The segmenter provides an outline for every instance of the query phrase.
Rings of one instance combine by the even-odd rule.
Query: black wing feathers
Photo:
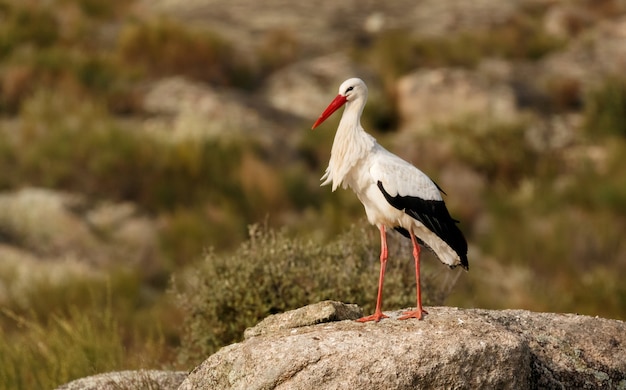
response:
[[[394,207],[405,212],[405,213],[419,221],[443,240],[458,254],[461,260],[461,264],[464,268],[468,269],[467,250],[467,243],[462,233],[456,224],[459,222],[451,217],[443,201],[441,200],[425,200],[417,197],[409,196],[391,196],[384,188],[382,182],[378,181],[377,185],[388,202]],[[401,227],[394,228],[405,236],[409,237],[409,232]]]

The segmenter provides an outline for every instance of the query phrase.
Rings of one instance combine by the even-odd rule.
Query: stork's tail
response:
[[[447,262],[443,262],[447,265],[452,269],[460,265],[466,270],[469,270],[469,265],[468,258],[466,252],[459,253],[455,251],[459,257],[461,263],[457,264],[448,264]],[[406,238],[410,239],[409,231],[402,227],[398,226],[393,228]],[[417,240],[420,245],[428,249],[436,255],[437,255],[436,251],[435,251],[427,244],[422,240],[420,238],[416,237]],[[460,229],[459,232],[460,234]]]

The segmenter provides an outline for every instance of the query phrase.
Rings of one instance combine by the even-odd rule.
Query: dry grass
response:
[[[138,281],[127,273],[118,273],[111,276],[101,282],[75,280],[69,281],[62,286],[41,284],[33,291],[28,292],[38,304],[23,308],[1,308],[0,316],[0,388],[13,389],[53,388],[77,378],[108,371],[158,366],[170,359],[168,342],[169,330],[163,330],[167,325],[165,313],[153,309],[148,313],[142,307]],[[146,314],[150,320],[144,323]],[[166,311],[171,314],[171,308]]]

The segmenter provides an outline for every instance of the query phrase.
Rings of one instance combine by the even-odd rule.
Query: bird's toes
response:
[[[361,323],[373,321],[378,322],[382,319],[384,318],[388,318],[389,317],[381,312],[379,312],[373,314],[369,316],[366,316],[356,320],[357,322],[361,322]]]
[[[418,309],[416,310],[403,312],[402,316],[397,319],[402,320],[406,320],[411,318],[415,318],[419,320],[423,320],[423,315],[428,313],[426,310],[422,309]]]

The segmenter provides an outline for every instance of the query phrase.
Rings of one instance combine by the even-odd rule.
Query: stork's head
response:
[[[339,88],[339,92],[335,99],[333,100],[316,121],[312,127],[314,129],[341,107],[345,104],[355,101],[361,100],[363,105],[367,99],[368,91],[366,84],[360,78],[350,78],[342,83]]]

